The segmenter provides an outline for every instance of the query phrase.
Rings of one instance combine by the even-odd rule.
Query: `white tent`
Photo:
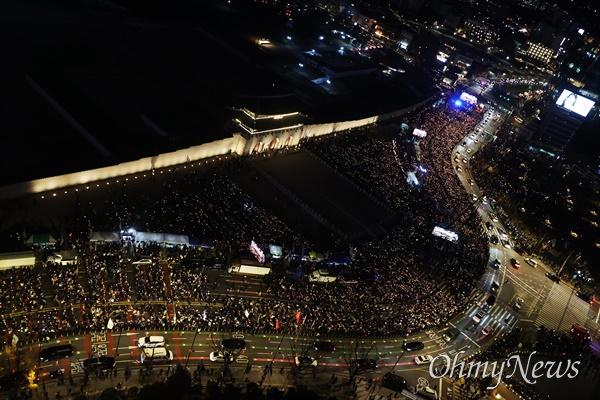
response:
[[[141,232],[137,231],[135,234],[135,242],[147,242],[162,243],[178,245],[181,244],[189,245],[189,237],[186,235],[173,234],[165,233],[159,233]]]
[[[114,232],[92,232],[90,235],[90,242],[116,242],[120,241],[120,238],[118,233]]]

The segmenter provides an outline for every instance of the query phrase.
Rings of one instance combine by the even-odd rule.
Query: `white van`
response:
[[[323,269],[319,269],[312,272],[308,277],[310,282],[327,283],[335,282],[337,280],[337,276],[331,276],[328,271]]]
[[[422,398],[426,399],[437,400],[438,398],[437,392],[428,386],[422,388],[417,391],[417,398]]]
[[[142,363],[149,362],[169,362],[173,360],[173,352],[163,347],[157,347],[155,348],[143,348],[140,357]]]
[[[525,260],[527,264],[528,264],[534,268],[536,268],[538,264],[538,263],[535,259],[531,258],[526,258]]]
[[[163,336],[146,336],[138,339],[138,348],[143,348],[164,347],[165,343],[165,340]]]

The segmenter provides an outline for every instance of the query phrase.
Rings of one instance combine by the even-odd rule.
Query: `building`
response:
[[[545,65],[549,65],[551,63],[554,52],[551,48],[544,45],[540,43],[528,41],[526,45],[526,50],[525,55],[529,58],[535,61],[541,62]]]
[[[518,0],[517,4],[522,7],[534,10],[542,9],[543,4],[543,0]]]
[[[542,148],[556,155],[563,153],[566,149],[587,117],[591,117],[592,110],[595,104],[594,100],[585,97],[578,93],[565,89],[556,100],[546,107],[541,116],[541,121],[533,121],[533,124],[528,127],[530,139]]]
[[[489,46],[493,45],[497,43],[500,37],[498,33],[494,27],[486,22],[473,20],[474,19],[467,19],[464,24],[462,28],[462,32],[464,37],[469,40],[480,45]]]

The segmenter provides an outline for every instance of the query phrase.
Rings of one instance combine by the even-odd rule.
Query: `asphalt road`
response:
[[[433,382],[428,372],[428,366],[415,365],[414,358],[418,355],[447,355],[451,358],[460,353],[464,358],[490,344],[497,336],[509,331],[518,324],[553,324],[567,330],[574,319],[597,331],[597,326],[590,317],[589,305],[573,295],[572,289],[564,284],[555,284],[546,277],[544,265],[533,268],[511,248],[490,244],[489,266],[479,282],[479,290],[474,293],[469,307],[464,313],[452,319],[444,329],[426,330],[416,335],[389,339],[330,339],[336,346],[336,352],[329,354],[317,354],[312,347],[315,338],[305,337],[300,329],[298,335],[288,336],[243,334],[248,346],[244,353],[252,365],[261,367],[273,361],[275,369],[291,367],[295,355],[306,353],[316,358],[319,362],[314,372],[318,375],[328,376],[334,373],[343,376],[348,373],[347,363],[355,357],[378,358],[378,369],[361,375],[377,378],[393,369],[403,375],[411,385],[426,384],[433,386],[445,397],[446,384],[441,381]],[[0,367],[3,373],[9,368],[29,368],[37,366],[41,377],[58,368],[69,370],[76,376],[82,374],[81,360],[91,356],[104,354],[117,357],[117,367],[123,368],[127,365],[134,369],[139,368],[140,351],[136,344],[139,337],[152,334],[165,336],[167,348],[173,351],[174,361],[192,366],[202,361],[206,367],[221,365],[208,360],[209,353],[217,349],[221,338],[230,337],[229,333],[207,332],[140,332],[87,334],[76,337],[66,337],[51,343],[45,343],[42,348],[61,343],[72,343],[76,350],[76,357],[37,365],[38,346],[23,348],[18,354],[0,353]],[[453,167],[461,166],[462,171],[457,173],[468,192],[481,197],[480,191],[475,182],[470,182],[469,162],[462,162],[463,157],[470,158],[484,145],[491,141],[502,121],[502,111],[487,111],[481,125],[465,138],[466,145],[458,144],[452,154]],[[481,305],[494,280],[500,285],[496,302],[476,326],[472,318],[481,309]],[[493,222],[491,206],[479,200],[475,204],[484,224],[491,221],[494,225],[493,233],[500,237],[500,230],[506,230],[501,221]],[[426,345],[422,351],[407,353],[401,346],[407,341],[421,341]],[[450,326],[460,329],[460,335],[449,343],[441,336]],[[519,312],[513,307],[517,297],[524,299],[523,307]],[[521,261],[521,267],[517,269],[510,265],[511,257]],[[496,258],[503,264],[497,271],[490,266]],[[247,364],[233,363],[232,369],[245,369]],[[314,380],[314,374],[304,378],[308,384]],[[491,331],[487,336],[481,331],[486,327]]]

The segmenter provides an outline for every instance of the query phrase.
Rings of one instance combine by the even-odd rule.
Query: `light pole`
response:
[[[194,336],[192,344],[190,350],[189,350],[186,358],[185,367],[187,369],[190,357],[190,356],[194,349],[195,341],[199,333],[199,329],[197,328]]]

